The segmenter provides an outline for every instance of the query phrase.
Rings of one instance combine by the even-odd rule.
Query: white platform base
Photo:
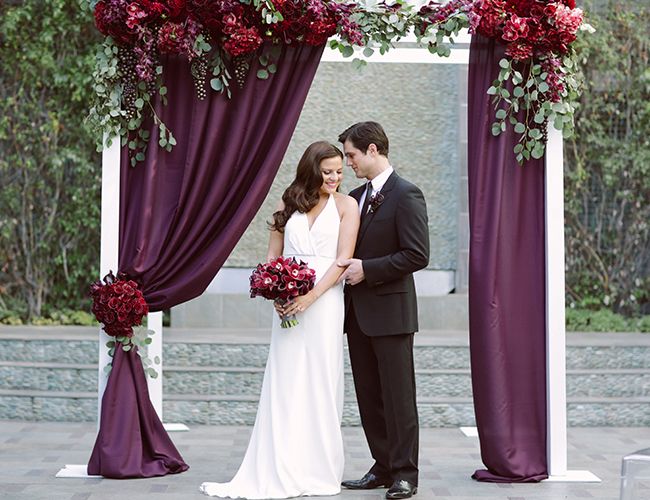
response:
[[[56,475],[57,478],[103,478],[99,475],[88,475],[87,470],[87,465],[72,465],[66,464]]]
[[[565,475],[555,475],[550,477],[542,481],[547,482],[587,482],[598,483],[602,482],[601,479],[589,471],[585,470],[568,470]]]
[[[477,427],[459,427],[460,431],[467,437],[478,437],[478,431]]]
[[[564,475],[557,475],[551,476],[543,481],[548,482],[594,482],[598,483],[602,480],[589,471],[583,470],[570,470]],[[478,431],[477,427],[459,427],[460,431],[467,437],[478,437]]]
[[[184,424],[180,423],[164,423],[163,425],[165,430],[168,432],[186,432],[190,430],[189,427]]]

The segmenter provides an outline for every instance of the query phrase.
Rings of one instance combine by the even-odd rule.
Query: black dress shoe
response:
[[[340,484],[345,488],[350,489],[372,489],[384,487],[389,487],[392,483],[392,479],[388,478],[382,478],[378,477],[369,471],[368,473],[358,480],[350,480],[344,481]]]
[[[389,489],[386,494],[386,499],[392,500],[393,499],[402,499],[411,497],[417,493],[417,487],[405,480],[396,480]]]

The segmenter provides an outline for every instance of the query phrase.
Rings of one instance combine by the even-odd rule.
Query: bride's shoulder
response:
[[[348,210],[354,210],[358,211],[358,205],[356,200],[352,197],[348,195],[341,193],[334,193],[334,199],[336,203],[337,207],[341,213]]]

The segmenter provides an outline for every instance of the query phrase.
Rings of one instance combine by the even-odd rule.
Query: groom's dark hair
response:
[[[372,121],[367,121],[354,124],[341,133],[337,140],[343,144],[346,140],[350,141],[354,147],[366,153],[370,144],[375,144],[379,153],[388,157],[389,147],[389,141],[383,128],[379,123]]]

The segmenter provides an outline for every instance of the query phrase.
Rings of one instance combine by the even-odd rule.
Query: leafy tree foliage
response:
[[[85,296],[89,280],[97,275],[99,239],[99,192],[100,180],[99,155],[95,152],[94,139],[84,127],[92,93],[91,83],[97,37],[86,2],[82,10],[79,3],[66,0],[25,0],[0,2],[0,159],[0,309],[15,309],[28,319],[43,315],[47,303],[57,307],[87,307]]]
[[[650,46],[647,29],[650,24],[650,7],[647,2],[623,1],[591,3],[598,15],[589,16],[597,32],[582,39],[586,45],[581,48],[584,58],[585,86],[576,120],[576,137],[565,143],[566,165],[565,179],[567,258],[567,290],[569,302],[580,307],[598,308],[606,305],[615,311],[627,314],[650,313],[650,138],[648,134],[650,122]]]

